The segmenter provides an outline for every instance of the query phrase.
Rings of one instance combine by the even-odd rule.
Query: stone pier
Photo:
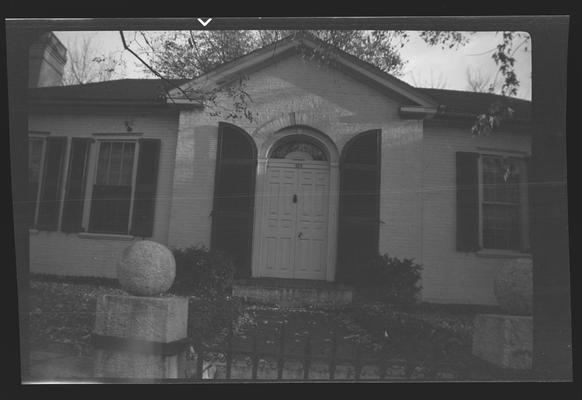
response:
[[[172,297],[145,297],[110,295],[104,295],[98,302],[94,338],[95,348],[95,376],[99,378],[138,378],[142,379],[175,378],[183,378],[183,340],[187,338],[188,302],[186,298]]]
[[[93,338],[94,348],[94,376],[100,378],[149,379],[182,378],[185,374],[185,364],[188,312],[188,299],[165,294],[175,280],[175,261],[171,251],[162,245],[151,241],[140,241],[134,243],[124,250],[117,267],[118,280],[128,295],[105,295],[98,300]]]
[[[492,314],[481,314],[476,316],[474,323],[473,346],[473,354],[481,358],[502,368],[519,369],[532,369],[533,335],[533,324],[531,316],[500,315]]]

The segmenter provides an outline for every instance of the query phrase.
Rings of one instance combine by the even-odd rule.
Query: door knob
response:
[[[295,194],[294,193],[292,201],[293,203],[297,203],[297,195]]]

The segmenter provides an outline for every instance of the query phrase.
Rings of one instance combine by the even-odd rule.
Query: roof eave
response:
[[[402,118],[409,119],[430,119],[434,117],[438,112],[438,107],[414,106],[401,106],[399,109],[399,113]]]
[[[175,103],[171,101],[165,101],[164,99],[156,100],[145,100],[141,101],[137,100],[122,100],[100,99],[35,99],[29,99],[29,104],[40,106],[46,105],[55,106],[66,106],[85,107],[89,106],[110,107],[117,107],[121,106],[126,107],[142,107],[167,108]],[[180,106],[184,104],[176,104]],[[193,106],[197,106],[194,103]]]

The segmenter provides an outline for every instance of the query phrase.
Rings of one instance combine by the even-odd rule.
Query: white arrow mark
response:
[[[200,18],[197,19],[204,27],[208,25],[208,24],[212,19],[213,18],[209,18],[205,21],[204,21]]]

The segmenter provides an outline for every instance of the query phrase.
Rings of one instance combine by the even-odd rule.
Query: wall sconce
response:
[[[133,118],[127,117],[123,122],[125,126],[125,130],[128,132],[134,131],[133,130]]]
[[[128,118],[125,119],[124,122],[126,129],[127,132],[132,132],[133,128],[133,119],[128,117]]]

